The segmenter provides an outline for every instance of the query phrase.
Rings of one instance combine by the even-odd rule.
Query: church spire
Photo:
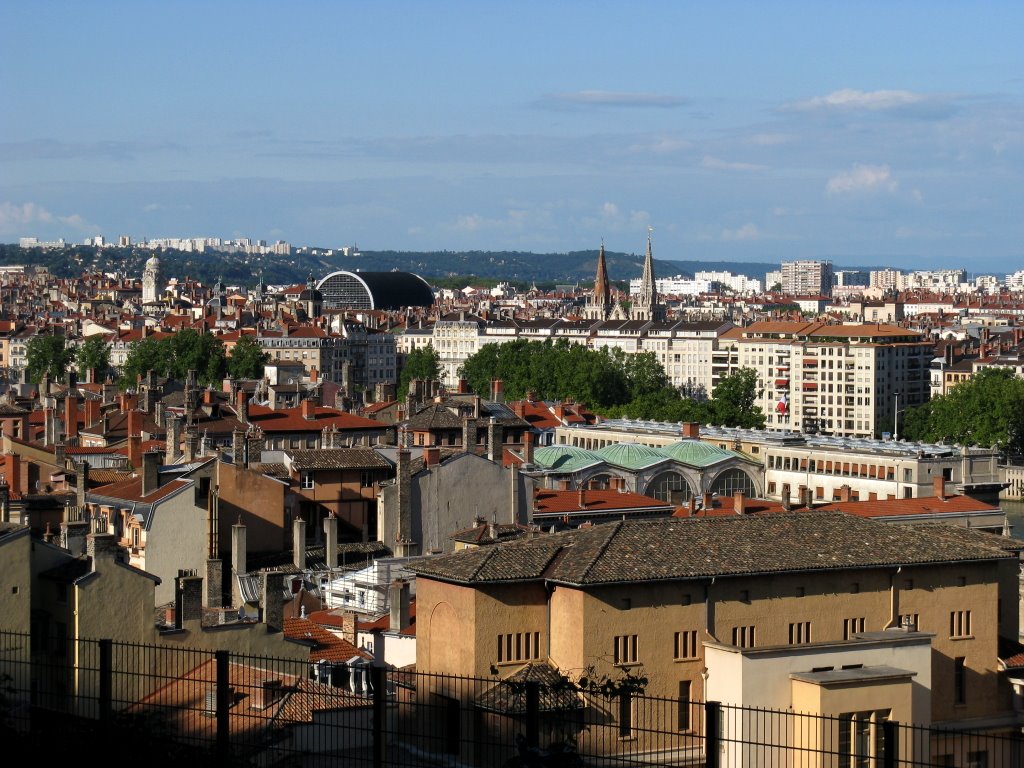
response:
[[[608,277],[604,243],[602,237],[597,263],[597,268],[594,286],[594,295],[593,300],[594,304],[602,308],[607,313],[611,303],[611,289]]]
[[[659,305],[653,265],[652,240],[653,227],[648,227],[648,239],[639,294],[633,304],[632,319],[649,320],[656,320],[661,319],[662,309]]]

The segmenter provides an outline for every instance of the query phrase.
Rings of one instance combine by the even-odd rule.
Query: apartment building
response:
[[[798,705],[803,712],[850,720],[852,710],[879,713],[876,719],[1005,733],[1020,728],[1021,715],[1013,707],[1014,686],[1021,688],[1002,668],[1000,641],[1017,640],[1018,615],[999,606],[1017,604],[1019,556],[992,535],[947,525],[915,526],[888,525],[828,511],[779,515],[623,521],[423,560],[412,568],[417,574],[417,671],[435,674],[511,677],[528,665],[548,665],[568,676],[581,669],[616,679],[628,672],[648,678],[645,695],[678,700],[680,713],[669,722],[651,722],[666,710],[640,708],[624,697],[604,715],[643,751],[651,730],[700,731],[700,718],[685,717],[690,700],[783,709]],[[438,689],[438,695],[459,696],[458,692]]]
[[[794,296],[830,296],[832,291],[833,275],[832,261],[801,260],[782,262],[781,267],[783,293]]]
[[[756,370],[761,386],[757,404],[765,412],[767,429],[817,432],[830,435],[871,438],[897,432],[896,414],[927,400],[932,347],[921,334],[894,326],[879,324],[838,325],[815,322],[758,322],[744,328],[735,339],[739,366]]]

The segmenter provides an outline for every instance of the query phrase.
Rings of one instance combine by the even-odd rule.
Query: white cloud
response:
[[[636,210],[630,212],[630,224],[636,227],[645,227],[650,224],[651,218],[649,212],[642,210]]]
[[[788,142],[792,139],[789,135],[781,133],[759,133],[750,137],[750,143],[759,146],[777,146]]]
[[[858,112],[897,113],[913,117],[936,118],[945,117],[956,111],[956,106],[948,96],[940,96],[917,93],[905,90],[887,90],[865,91],[847,88],[838,90],[823,96],[819,96],[785,105],[783,110],[809,112]]]
[[[0,206],[0,234],[7,235],[30,236],[38,233],[26,231],[30,227],[37,227],[45,229],[48,237],[61,236],[61,229],[71,229],[76,233],[95,232],[98,228],[84,219],[80,214],[58,215],[32,202],[23,203],[19,205],[4,201]]]
[[[634,153],[670,154],[691,148],[692,143],[684,139],[676,137],[664,136],[641,142],[635,143],[628,147],[628,151]]]
[[[601,215],[607,218],[617,218],[619,215],[619,210],[617,205],[612,202],[605,202],[601,208]]]
[[[898,185],[897,181],[892,177],[891,170],[888,165],[855,165],[851,170],[840,173],[829,179],[826,185],[826,194],[831,195],[839,195],[878,191],[895,191]]]
[[[767,166],[758,164],[730,161],[726,161],[721,159],[705,155],[702,161],[703,168],[727,170],[750,171],[757,171],[766,170]]]
[[[732,241],[753,240],[761,238],[761,233],[758,227],[754,224],[748,222],[735,229],[724,229],[719,237],[723,240]]]
[[[638,108],[673,108],[682,106],[688,103],[688,99],[667,94],[618,92],[597,90],[584,90],[576,92],[546,94],[537,102],[538,106],[554,109],[568,109],[617,107]]]

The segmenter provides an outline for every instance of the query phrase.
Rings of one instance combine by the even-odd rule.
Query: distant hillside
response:
[[[524,283],[592,283],[596,272],[597,250],[542,254],[513,251],[366,251],[357,256],[323,256],[300,252],[288,257],[275,255],[257,255],[208,251],[203,253],[163,250],[159,254],[165,276],[192,277],[207,284],[222,279],[229,284],[254,285],[261,274],[269,284],[293,283],[306,280],[311,272],[316,279],[338,269],[357,271],[411,271],[428,279],[474,276],[483,280],[503,280]],[[61,249],[24,248],[0,244],[0,264],[36,264],[46,266],[58,277],[73,277],[89,271],[115,272],[140,276],[145,262],[154,252],[136,247],[98,248],[75,244]],[[779,269],[779,263],[671,261],[655,259],[655,274],[661,277],[680,275],[691,277],[698,271],[726,271],[763,280],[767,271]],[[605,251],[609,276],[616,284],[638,277],[642,274],[643,255]]]

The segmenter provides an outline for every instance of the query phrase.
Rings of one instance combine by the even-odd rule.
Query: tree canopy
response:
[[[428,379],[439,380],[441,376],[440,356],[431,344],[427,346],[412,350],[405,358],[399,381],[398,393],[402,398],[408,390],[409,382],[415,379]]]
[[[94,370],[98,381],[110,367],[110,348],[102,335],[94,335],[86,339],[77,349],[75,356],[75,363],[79,373],[83,375],[88,370]]]
[[[184,380],[189,370],[195,370],[198,382],[204,385],[218,385],[222,380],[226,370],[226,359],[222,342],[210,333],[200,333],[192,329],[185,329],[173,335],[161,338],[149,337],[132,344],[121,372],[121,387],[125,390],[134,386],[139,376],[145,376],[150,369],[158,375]]]
[[[66,381],[67,370],[74,358],[74,350],[67,347],[65,338],[61,335],[40,335],[32,338],[26,344],[27,368],[27,375],[30,382],[38,384],[45,374],[55,381]]]
[[[227,371],[230,378],[237,379],[253,379],[262,377],[265,366],[270,361],[270,356],[260,346],[255,337],[246,335],[241,337],[233,347],[227,359]]]
[[[591,349],[562,340],[541,342],[520,339],[509,343],[485,345],[465,362],[460,373],[475,392],[488,392],[492,378],[502,379],[506,396],[516,400],[532,390],[541,399],[573,399],[610,418],[623,416],[664,421],[692,421],[746,427],[764,427],[764,415],[757,406],[758,380],[754,369],[742,369],[722,379],[711,398],[700,392],[700,397],[686,396],[671,385],[656,355],[651,352],[628,354],[617,348]]]
[[[956,385],[947,394],[933,398],[919,407],[908,409],[904,415],[901,432],[907,439],[934,442],[956,443],[964,445],[997,446],[1002,450],[1014,453],[1024,453],[1024,379],[1018,378],[1012,370],[1003,368],[985,368],[967,380]]]

